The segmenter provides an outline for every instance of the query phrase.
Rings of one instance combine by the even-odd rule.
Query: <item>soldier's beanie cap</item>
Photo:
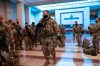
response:
[[[48,12],[49,14],[49,11],[47,10],[42,11],[44,12]]]
[[[33,21],[32,24],[35,24]]]
[[[3,18],[0,14],[0,19],[4,19]]]
[[[77,21],[74,22],[77,23]]]
[[[24,24],[29,24],[27,22]]]

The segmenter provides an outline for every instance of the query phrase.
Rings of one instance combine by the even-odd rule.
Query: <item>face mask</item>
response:
[[[19,24],[19,22],[16,23]]]
[[[43,18],[47,19],[45,18],[49,17],[47,15],[43,15]]]
[[[79,24],[74,24],[77,26]]]
[[[24,26],[27,27],[27,25]]]
[[[95,22],[97,23],[97,19]]]

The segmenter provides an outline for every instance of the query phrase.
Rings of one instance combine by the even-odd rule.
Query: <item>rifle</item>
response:
[[[46,29],[46,22],[43,18],[42,22],[37,24],[37,26],[40,30],[41,33],[43,31],[45,34],[46,36],[48,33],[48,31]],[[45,29],[45,30],[44,31],[44,29]]]
[[[73,44],[75,40],[75,29],[73,29]]]
[[[75,40],[75,34],[73,32],[73,44]]]
[[[61,31],[59,35],[57,35],[57,40],[60,40],[58,41],[57,42],[58,47],[65,47],[64,38],[62,35],[62,33]],[[53,26],[52,25],[54,33],[56,34],[56,30],[54,26],[54,23]],[[61,28],[60,30],[62,31]],[[59,28],[60,28],[60,27],[59,26]]]

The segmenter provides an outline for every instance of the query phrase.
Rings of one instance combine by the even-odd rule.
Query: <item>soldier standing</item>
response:
[[[16,41],[19,48],[22,49],[22,45],[21,47],[22,43],[22,35],[21,31],[22,33],[22,28],[20,24],[19,23],[19,19],[16,19],[16,26],[17,34],[17,38],[16,36],[17,40]]]
[[[5,51],[9,51],[8,48],[8,47],[6,40],[6,36],[7,38],[6,33],[6,27],[4,23],[3,22],[3,18],[4,17],[0,16],[0,53],[3,48]]]
[[[34,32],[36,29],[36,27],[34,22],[32,22],[31,26]]]
[[[8,46],[7,42],[8,43],[6,40],[8,39],[6,39],[7,37],[7,33],[6,35],[7,28],[5,24],[3,22],[3,18],[4,17],[0,16],[0,66],[2,66],[2,62],[6,62],[6,60],[2,55],[1,53],[4,51],[9,52]]]
[[[42,26],[41,37],[41,41],[42,49],[44,56],[46,60],[43,66],[47,66],[49,63],[50,53],[53,57],[53,61],[55,65],[56,62],[56,56],[55,49],[53,41],[53,37],[54,35],[58,35],[58,32],[59,34],[61,30],[60,29],[56,22],[56,21],[53,20],[50,16],[49,12],[46,10],[44,11],[43,12],[43,18],[40,20],[39,25],[40,23],[43,27]],[[54,32],[54,30],[55,30],[55,31]]]
[[[33,30],[29,27],[28,23],[25,23],[25,27],[22,32],[22,37],[25,42],[26,48],[31,50],[32,48],[32,36]]]
[[[96,24],[93,26],[89,26],[89,30],[91,31],[93,37],[92,41],[94,49],[95,47],[96,53],[97,55],[99,52],[99,48],[100,36],[100,18],[96,18]]]
[[[7,35],[6,39],[9,45],[9,50],[15,48],[13,47],[14,41],[13,33],[11,27],[12,29],[12,22],[15,22],[13,21],[15,20],[11,19],[7,22],[5,23],[7,24],[5,24],[7,28],[6,33],[6,37]]]
[[[36,27],[34,22],[32,22],[31,27],[32,31],[33,29],[34,34],[33,39],[34,37],[34,41],[32,43],[32,48],[34,44],[36,47],[37,45],[35,39],[36,41],[36,34],[35,33]]]
[[[75,46],[80,46],[81,45],[81,41],[82,33],[83,29],[81,25],[79,25],[77,21],[75,21],[75,25],[73,29],[73,33],[75,34],[76,39],[78,43],[79,44]]]

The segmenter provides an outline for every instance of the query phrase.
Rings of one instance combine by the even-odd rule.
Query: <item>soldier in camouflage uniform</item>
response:
[[[36,27],[34,22],[32,22],[31,26],[34,32],[36,29]]]
[[[5,24],[7,28],[6,35],[7,36],[6,39],[9,45],[9,50],[15,48],[13,47],[14,41],[14,39],[12,29],[11,30],[12,22],[15,20],[11,19],[7,22],[5,23],[7,24]]]
[[[22,43],[21,40],[20,42],[21,38],[17,31],[18,31],[17,28],[18,28],[15,22],[12,22],[11,29],[11,30],[13,34],[14,39],[14,43],[13,46],[14,44],[14,49],[17,50],[20,48],[21,48],[20,45]]]
[[[89,26],[89,30],[91,34],[93,37],[92,41],[93,45],[94,49],[95,47],[96,53],[97,54],[98,54],[100,49],[99,48],[100,36],[100,18],[96,18],[96,24],[93,26]]]
[[[53,57],[53,62],[56,63],[56,56],[55,49],[53,41],[53,36],[58,34],[58,32],[59,34],[61,30],[60,29],[56,22],[56,21],[53,20],[50,16],[49,12],[46,10],[44,11],[43,12],[43,18],[40,20],[39,25],[40,23],[43,27],[42,26],[41,37],[41,43],[44,56],[46,60],[43,66],[47,66],[49,63],[49,61],[50,53]],[[55,30],[55,31],[54,32],[54,30]]]
[[[75,34],[76,39],[78,43],[79,44],[75,46],[80,46],[81,42],[82,33],[83,29],[81,25],[79,25],[77,21],[75,21],[75,25],[73,29],[73,33]]]
[[[23,29],[23,31],[22,31],[22,37],[24,41],[25,41],[26,49],[30,49],[31,50],[32,49],[32,38],[31,38],[32,37],[30,33],[34,33],[33,30],[29,27],[28,23],[25,23],[25,28]],[[29,33],[29,32],[31,32]]]
[[[34,41],[32,43],[32,48],[33,46],[33,45],[37,46],[35,39],[36,41],[36,34],[35,33],[36,27],[34,22],[32,22],[31,27],[31,28],[34,32]]]
[[[86,48],[90,46],[90,40],[86,38],[84,38],[82,44],[82,48]]]
[[[63,24],[62,23],[61,31],[63,39],[62,37],[63,44],[65,39],[66,38],[65,33],[65,28]]]
[[[7,26],[3,23],[3,19],[1,15],[0,17],[0,65],[2,66],[2,63],[3,62],[6,62],[6,60],[4,56],[2,54],[3,51],[7,51],[5,52],[9,53],[8,43],[9,43],[7,40],[7,38],[10,36],[11,41],[13,44],[14,41],[12,35],[9,31]],[[9,34],[9,36],[8,35],[6,34]],[[2,61],[1,63],[1,59]]]
[[[20,24],[19,23],[19,19],[16,19],[16,27],[17,35],[16,40],[15,40],[17,44],[19,49],[22,49],[22,31],[21,33],[22,29],[22,28]]]
[[[4,17],[0,16],[0,53],[2,49],[6,49],[4,50],[8,51],[8,46],[6,40],[7,35],[6,37],[6,31],[7,29],[4,23],[3,22],[3,18]]]

